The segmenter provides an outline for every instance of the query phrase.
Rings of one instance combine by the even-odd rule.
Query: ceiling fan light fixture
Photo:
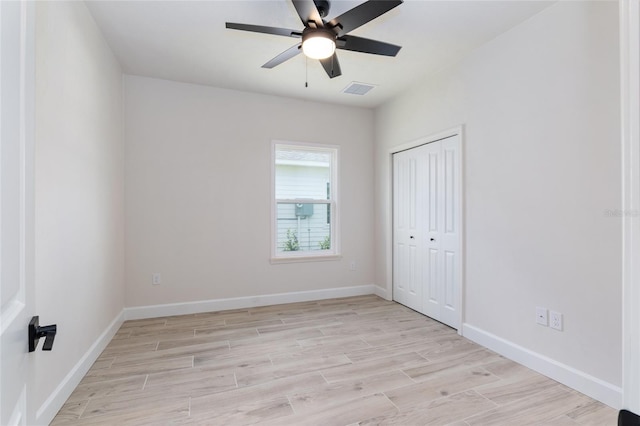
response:
[[[314,59],[324,59],[333,55],[336,47],[335,40],[335,34],[329,30],[319,29],[315,29],[311,30],[304,30],[302,38],[302,49],[304,54],[308,57]]]

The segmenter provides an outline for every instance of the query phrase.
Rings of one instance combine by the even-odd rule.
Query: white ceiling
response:
[[[382,16],[349,34],[401,45],[402,49],[395,58],[338,50],[342,76],[329,79],[319,62],[300,55],[272,69],[261,69],[262,64],[300,41],[293,38],[225,29],[225,21],[297,29],[303,27],[290,0],[239,0],[231,1],[211,0],[207,1],[87,1],[89,9],[121,64],[125,73],[204,85],[362,107],[375,107],[409,88],[414,83],[458,61],[474,49],[527,19],[553,3],[548,1],[443,1],[409,0]],[[364,1],[333,0],[328,19],[335,17]],[[364,96],[345,94],[341,91],[353,81],[377,86]],[[305,87],[306,72],[309,86]]]

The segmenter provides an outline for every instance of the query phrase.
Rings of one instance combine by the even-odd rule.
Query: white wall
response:
[[[36,102],[35,251],[36,310],[42,324],[57,323],[58,331],[52,352],[39,352],[33,355],[36,367],[34,393],[34,400],[40,421],[46,423],[50,420],[75,384],[60,390],[69,380],[70,376],[99,337],[122,311],[124,302],[124,159],[122,107],[122,72],[83,2],[38,2],[36,8]]]
[[[265,295],[373,284],[373,111],[363,109],[349,108],[132,76],[125,78],[126,194],[126,305],[131,307]],[[270,264],[271,218],[270,208],[271,140],[335,144],[340,146],[340,169],[342,260],[289,264]],[[162,273],[162,285],[152,287],[153,272]],[[349,271],[349,262],[357,261],[357,271]]]
[[[560,2],[473,52],[468,58],[376,110],[376,283],[390,290],[386,237],[390,224],[389,151],[395,146],[459,125],[464,125],[466,274],[464,322],[476,331],[525,353],[530,350],[543,360],[572,367],[582,377],[593,378],[616,393],[621,383],[621,218],[607,217],[604,212],[621,208],[620,164],[618,23],[616,2]],[[534,324],[536,305],[564,313],[564,332],[560,332]]]

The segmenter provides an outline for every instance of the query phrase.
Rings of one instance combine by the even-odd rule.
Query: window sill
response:
[[[273,264],[300,263],[305,262],[311,262],[334,261],[341,260],[342,256],[339,254],[334,254],[330,255],[303,256],[279,257],[273,257],[270,259],[270,263]]]

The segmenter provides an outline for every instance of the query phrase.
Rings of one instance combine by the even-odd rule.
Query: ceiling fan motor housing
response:
[[[335,32],[329,29],[325,28],[314,28],[306,27],[302,33],[302,43],[306,42],[304,41],[312,37],[321,37],[329,39],[335,42],[336,38]]]

